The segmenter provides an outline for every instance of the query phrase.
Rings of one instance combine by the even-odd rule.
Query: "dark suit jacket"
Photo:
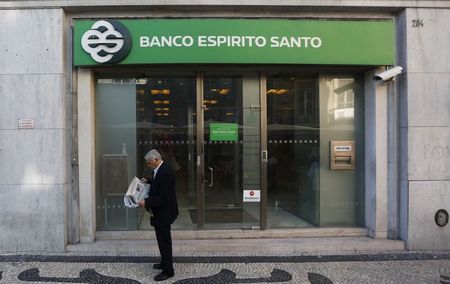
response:
[[[151,183],[149,197],[145,199],[145,208],[152,214],[150,221],[152,226],[167,226],[173,223],[179,214],[176,195],[174,174],[169,164],[165,162],[163,162],[157,172],[156,175]]]

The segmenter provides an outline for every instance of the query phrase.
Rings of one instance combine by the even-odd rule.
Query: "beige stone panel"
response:
[[[0,10],[0,74],[25,74],[48,73],[64,73],[64,26],[63,24],[64,16],[62,9],[33,9],[31,10]]]
[[[407,73],[415,72],[428,73],[450,73],[450,52],[448,46],[450,46],[450,9],[408,9],[406,14],[407,32],[407,50],[408,54],[407,59],[408,64]]]
[[[24,129],[22,130],[0,130],[0,159],[2,167],[0,171],[0,185],[54,185],[65,184],[68,180],[66,169],[67,160],[65,139],[67,133],[63,130],[46,130]]]
[[[408,124],[410,127],[419,126],[450,126],[450,97],[449,93],[450,87],[450,73],[442,73],[438,74],[434,73],[413,73],[408,75]]]
[[[17,252],[34,250],[47,251],[56,251],[63,252],[65,248],[65,185],[0,185],[0,213],[2,217],[0,220],[0,251],[7,252]]]
[[[415,180],[450,180],[450,127],[412,127],[408,129],[408,178],[410,181]]]
[[[409,183],[409,207],[408,242],[408,249],[413,250],[450,250],[450,223],[443,227],[437,226],[435,222],[435,214],[437,210],[444,209],[450,212],[450,181],[420,181]]]
[[[61,74],[38,74],[34,75],[0,75],[0,110],[0,129],[18,129],[18,119],[29,118],[34,119],[35,125],[35,129],[60,129],[65,128],[65,111],[66,107],[65,103],[64,82],[64,76]]]

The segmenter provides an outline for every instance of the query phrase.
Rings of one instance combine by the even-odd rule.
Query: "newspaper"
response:
[[[149,192],[150,188],[150,185],[142,182],[136,177],[135,176],[132,180],[124,197],[124,205],[129,208],[135,208],[139,206],[137,203],[142,200],[143,200],[148,197]]]

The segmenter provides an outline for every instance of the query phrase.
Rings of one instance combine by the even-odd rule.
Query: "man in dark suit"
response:
[[[163,161],[160,153],[154,149],[145,154],[145,158],[148,167],[152,169],[154,173],[150,188],[149,197],[139,203],[139,205],[144,206],[150,214],[150,223],[154,228],[161,257],[161,262],[153,265],[153,268],[162,270],[162,272],[154,277],[154,281],[162,281],[174,276],[172,252],[171,225],[179,215],[175,187],[175,178],[171,166]]]

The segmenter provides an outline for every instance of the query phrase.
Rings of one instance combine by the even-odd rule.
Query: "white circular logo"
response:
[[[131,49],[131,42],[132,44],[131,36],[127,28],[119,22],[110,20],[109,21],[101,20],[94,23],[91,28],[83,34],[81,41],[82,46],[85,51],[90,54],[93,59],[94,60],[99,63],[116,63],[124,59]]]

